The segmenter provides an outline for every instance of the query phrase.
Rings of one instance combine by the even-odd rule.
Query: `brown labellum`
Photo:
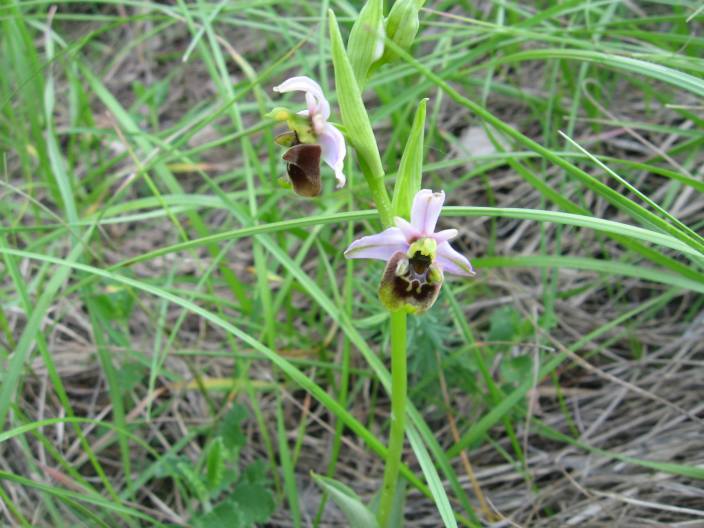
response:
[[[437,300],[443,280],[442,271],[434,264],[430,258],[419,253],[410,258],[403,252],[398,251],[389,259],[383,275],[379,289],[379,295],[382,302],[389,310],[393,311],[402,309],[409,313],[421,314],[430,308]]]
[[[283,158],[287,163],[287,173],[293,185],[294,191],[301,196],[311,197],[318,196],[321,192],[320,169],[321,147],[316,144],[299,144],[291,147],[284,153]]]

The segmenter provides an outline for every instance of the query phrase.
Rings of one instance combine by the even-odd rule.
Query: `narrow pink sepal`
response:
[[[318,137],[321,147],[323,160],[334,170],[337,181],[337,189],[342,187],[346,184],[346,179],[343,173],[344,161],[346,154],[346,147],[344,138],[341,132],[335,127],[329,123],[326,123]]]
[[[328,119],[330,115],[330,106],[319,84],[315,81],[306,76],[295,76],[285,81],[279,85],[273,88],[275,92],[284,93],[295,91],[300,91],[305,92],[309,115],[313,115],[317,113],[321,114],[324,120]],[[309,94],[314,98],[316,104],[312,106]]]
[[[476,275],[469,260],[460,253],[453,249],[448,242],[444,242],[438,245],[435,262],[441,267],[444,272],[456,275],[465,276],[471,276]]]
[[[458,233],[457,229],[446,229],[433,234],[433,238],[435,239],[438,244],[448,241],[456,237]]]
[[[409,249],[403,234],[399,228],[395,227],[390,227],[380,233],[363,237],[353,242],[346,250],[344,254],[346,258],[357,258],[376,259],[388,261],[395,252],[400,251],[405,252]]]
[[[423,235],[432,235],[433,233],[445,199],[444,190],[436,193],[428,189],[422,189],[416,195],[413,202],[411,214],[411,223],[413,227]]]

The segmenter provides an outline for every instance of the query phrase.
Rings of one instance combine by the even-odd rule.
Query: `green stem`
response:
[[[379,158],[368,163],[360,155],[359,161],[362,171],[373,198],[383,227],[387,228],[394,225],[394,212],[392,210],[391,201],[387,192],[384,181],[384,172]]]
[[[391,368],[392,382],[390,432],[389,442],[378,514],[379,526],[383,528],[387,526],[392,509],[396,490],[404,441],[407,385],[407,363],[406,359],[407,315],[402,310],[390,313],[391,347]]]

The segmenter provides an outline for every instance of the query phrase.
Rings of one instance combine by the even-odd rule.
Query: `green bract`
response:
[[[411,47],[419,29],[419,19],[418,15],[419,9],[424,5],[424,0],[398,0],[394,4],[385,22],[385,32],[388,39],[405,51]],[[384,52],[381,62],[389,62],[398,58],[397,54],[392,50],[387,47]]]
[[[374,63],[380,59],[384,51],[384,35],[383,0],[368,0],[362,9],[357,20],[353,26],[348,40],[347,53],[360,89],[362,89],[366,83],[370,68]]]
[[[395,216],[410,217],[411,202],[416,194],[421,188],[424,144],[424,129],[427,99],[423,99],[418,106],[409,136],[407,140],[399,166],[392,201],[392,207]]]

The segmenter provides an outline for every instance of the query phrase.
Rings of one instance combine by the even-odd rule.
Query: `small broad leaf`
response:
[[[235,404],[227,413],[223,418],[219,427],[219,434],[222,438],[226,448],[231,449],[241,447],[247,442],[241,428],[241,423],[247,416],[247,412],[244,407]]]
[[[260,484],[262,485],[268,482],[266,474],[268,466],[265,461],[261,459],[257,459],[245,468],[242,473],[242,477],[243,481],[252,484]]]
[[[505,347],[507,343],[511,342],[518,333],[521,321],[521,317],[520,313],[510,306],[506,306],[498,309],[493,312],[490,317],[490,328],[488,338],[488,342],[495,343]]]
[[[191,519],[192,526],[195,528],[249,528],[239,509],[237,504],[229,500],[225,500],[216,506],[213,510],[206,514],[200,515]]]
[[[265,523],[274,512],[275,504],[270,492],[262,486],[241,483],[236,486],[235,491],[206,514],[199,515],[192,519],[191,523],[196,528],[250,528],[259,523]]]
[[[312,476],[315,481],[323,490],[327,492],[335,503],[344,514],[350,528],[378,528],[378,524],[375,516],[364,504],[354,491],[345,485],[333,479],[312,473]]]
[[[116,370],[117,383],[121,391],[125,394],[132,390],[132,389],[141,384],[146,374],[148,367],[141,363],[137,362],[128,362],[121,365],[119,369]]]
[[[530,378],[533,368],[533,363],[531,357],[528,355],[523,355],[505,359],[500,366],[501,375],[503,380],[509,383],[519,383],[526,379]]]
[[[103,317],[108,320],[128,320],[132,312],[134,303],[134,296],[127,288],[112,286],[105,288],[104,292],[94,295],[95,305]]]
[[[422,178],[424,131],[427,99],[422,99],[418,106],[413,123],[400,163],[392,200],[393,215],[409,218],[413,197],[421,188]]]
[[[267,521],[273,513],[275,509],[275,504],[270,491],[262,485],[239,482],[234,492],[230,497],[238,506],[241,513],[246,521],[252,524],[257,523],[263,523]]]

